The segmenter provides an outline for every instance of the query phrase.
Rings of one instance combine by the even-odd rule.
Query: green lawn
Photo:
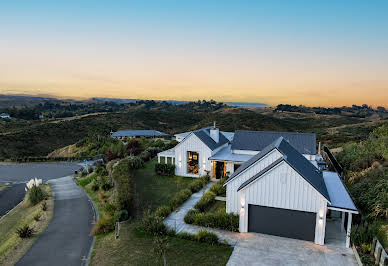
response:
[[[226,202],[224,201],[220,201],[216,200],[213,205],[212,204],[206,212],[207,213],[215,213],[220,210],[223,209],[226,213]]]
[[[6,187],[5,185],[0,185],[0,191],[4,190]]]
[[[188,188],[189,184],[193,181],[193,178],[188,177],[184,177],[172,176],[174,177],[160,176],[156,175],[154,171],[155,164],[157,163],[157,159],[154,159],[146,163],[144,168],[137,170],[135,176],[135,184],[138,198],[140,202],[139,207],[143,209],[147,208],[151,208],[152,212],[160,206],[169,202],[181,189]]]
[[[113,233],[102,236],[98,236],[94,249],[91,265],[162,265],[153,251],[153,243],[154,237],[136,230],[137,223],[128,223],[122,225],[120,232],[120,237],[116,240]],[[216,246],[212,246],[208,244],[172,237],[168,237],[168,246],[166,254],[167,265],[225,265],[229,259],[234,248],[224,245]]]

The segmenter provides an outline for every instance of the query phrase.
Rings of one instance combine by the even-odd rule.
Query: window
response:
[[[187,172],[190,174],[198,174],[199,170],[199,154],[198,152],[194,152],[188,151],[187,156]]]
[[[241,165],[242,164],[234,164],[234,171],[236,171]]]

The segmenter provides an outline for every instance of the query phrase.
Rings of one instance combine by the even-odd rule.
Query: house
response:
[[[352,214],[359,214],[341,179],[337,173],[324,170],[316,163],[322,161],[322,157],[317,153],[315,134],[254,131],[236,131],[231,141],[214,126],[190,132],[175,148],[158,154],[158,162],[168,162],[167,157],[176,166],[175,175],[196,177],[209,173],[214,180],[226,175],[230,177],[225,181],[226,191],[226,212],[239,215],[239,229],[241,233],[252,232],[261,233],[310,241],[320,245],[334,241],[344,246],[350,247],[350,234]],[[346,224],[347,231],[343,232]]]
[[[112,132],[110,133],[111,137],[118,139],[123,140],[126,138],[136,138],[140,137],[157,138],[163,138],[168,137],[168,135],[162,132],[154,130],[120,130],[122,131]]]
[[[177,140],[184,137],[175,148],[162,152],[158,154],[158,161],[163,163],[168,161],[174,163],[176,167],[175,175],[197,177],[209,173],[213,179],[219,179],[224,176],[233,174],[241,165],[268,145],[282,135],[301,152],[308,159],[316,165],[321,156],[317,154],[316,147],[316,138],[315,134],[281,132],[251,131],[239,130],[234,133],[221,131],[214,125],[210,127],[175,135]]]
[[[352,213],[357,215],[358,211],[350,197],[338,174],[320,170],[287,141],[283,137],[279,137],[276,141],[267,146],[245,163],[230,176],[224,184],[226,188],[226,212],[240,215],[240,232],[256,232],[311,241],[320,245],[325,244],[326,215],[329,211],[342,215],[342,229],[344,226],[345,214],[347,214],[347,224],[346,244],[349,248],[350,241],[349,237]]]
[[[179,133],[174,135],[175,140],[179,142],[180,142],[187,136],[191,133],[191,131],[189,132]],[[232,132],[227,132],[221,131],[221,133],[230,141],[234,140],[233,139],[234,133]]]
[[[11,117],[10,116],[8,113],[1,113],[0,116],[0,118],[5,119],[9,118],[8,119]]]

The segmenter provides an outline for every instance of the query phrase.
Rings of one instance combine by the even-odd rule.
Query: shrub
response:
[[[140,153],[139,157],[144,161],[146,162],[152,159],[152,157],[151,153],[147,151],[142,151],[144,152]]]
[[[184,218],[184,222],[189,224],[193,224],[195,221],[196,216],[199,214],[199,211],[195,209],[192,209],[188,211]]]
[[[90,188],[94,191],[98,191],[99,189],[99,185],[97,183],[93,183],[92,187]]]
[[[377,233],[377,229],[376,226],[372,226],[368,227],[360,225],[354,225],[351,230],[351,236],[350,234],[353,243],[356,245],[360,246],[361,244],[366,243],[366,244],[371,243],[371,242],[373,238],[376,234]]]
[[[39,214],[37,214],[33,217],[35,221],[39,221],[41,217],[41,215]]]
[[[161,148],[157,147],[150,147],[145,150],[150,153],[152,158],[156,156],[158,153],[162,151]]]
[[[97,179],[97,183],[102,189],[106,191],[112,188],[113,186],[113,185],[110,178],[108,177],[110,176],[106,176],[102,175],[104,176],[99,176]]]
[[[172,209],[176,209],[178,207],[188,199],[192,194],[190,190],[188,189],[183,189],[174,197],[170,204],[172,208]]]
[[[170,206],[164,205],[161,206],[156,210],[155,215],[160,217],[165,218],[170,214],[172,210]]]
[[[116,210],[116,206],[110,203],[107,203],[104,207],[105,212],[111,216],[113,216]]]
[[[29,199],[32,204],[35,205],[37,204],[46,198],[47,196],[46,192],[43,190],[41,186],[38,186],[34,185],[34,187],[33,185],[29,191]]]
[[[214,193],[214,194],[218,196],[222,196],[226,195],[226,187],[224,187],[221,183],[217,183],[213,185],[210,189],[210,191]]]
[[[186,223],[191,224],[208,227],[217,228],[230,231],[237,232],[239,229],[239,216],[231,213],[229,214],[224,211],[226,210],[220,210],[215,213],[201,213],[197,210],[194,209],[189,211],[186,215],[184,219]]]
[[[112,217],[103,217],[95,224],[92,230],[92,235],[104,234],[110,232],[114,231],[114,222]]]
[[[179,238],[187,240],[196,241],[198,240],[195,237],[195,235],[189,233],[183,232],[176,235]]]
[[[35,231],[33,228],[26,224],[26,225],[23,226],[17,229],[16,232],[19,236],[21,238],[28,238],[32,236],[33,236],[33,235]]]
[[[157,175],[166,176],[173,176],[175,173],[175,165],[168,164],[164,164],[159,163],[155,164],[155,172]]]
[[[193,181],[192,181],[189,186],[189,189],[194,193],[200,191],[204,186],[204,184],[203,179],[197,179]]]
[[[163,223],[163,218],[155,215],[152,215],[150,211],[149,210],[144,213],[144,215],[141,224],[142,229],[146,232],[148,232],[154,235],[164,235],[167,233],[167,229],[165,225]]]
[[[44,201],[41,206],[41,208],[43,211],[47,211],[48,208],[47,203],[48,202]]]
[[[195,236],[196,240],[200,242],[207,243],[213,245],[217,244],[219,239],[217,235],[211,232],[209,232],[205,230],[200,230]]]
[[[114,214],[115,221],[119,221],[119,222],[128,220],[129,216],[128,211],[126,210],[119,210],[121,211],[116,211]]]
[[[215,202],[216,193],[215,195],[214,193],[210,191],[206,193],[205,193],[202,197],[196,204],[194,207],[200,211],[202,212],[206,211],[206,210],[209,206]]]
[[[140,157],[134,156],[129,156],[126,160],[130,169],[138,169],[143,167],[144,166],[144,162]]]

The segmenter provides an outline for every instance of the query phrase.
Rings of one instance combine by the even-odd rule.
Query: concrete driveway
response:
[[[76,185],[71,176],[55,179],[48,181],[52,186],[54,197],[54,212],[53,217],[47,228],[16,265],[38,265],[42,266],[47,265],[65,266],[70,265],[86,265],[88,256],[93,242],[93,238],[90,234],[95,217],[95,215],[92,204],[84,191]]]
[[[311,242],[268,235],[252,233],[240,233],[241,237],[235,246],[232,254],[227,264],[228,266],[237,265],[311,265],[324,266],[322,265],[348,266],[357,265],[352,249],[329,246],[320,246]]]

